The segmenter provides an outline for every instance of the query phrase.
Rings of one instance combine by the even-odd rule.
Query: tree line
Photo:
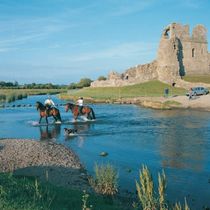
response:
[[[0,81],[0,88],[4,88],[19,89],[57,89],[66,88],[66,85],[56,85],[51,83],[41,84],[33,83],[20,85],[17,81],[13,82],[10,82]]]
[[[88,87],[92,84],[90,83],[94,81],[88,78],[83,78],[77,83],[71,83],[68,85],[68,89],[79,89],[84,87]],[[102,80],[106,80],[106,77],[102,76],[101,76],[96,79],[100,81]]]
[[[13,82],[10,82],[0,81],[0,88],[20,89],[78,89],[86,87],[89,87],[93,81],[89,78],[81,78],[79,82],[75,83],[74,82],[69,84],[70,85],[60,85],[49,83],[44,84],[38,83],[40,84],[34,83],[20,85],[17,81]],[[101,76],[97,79],[100,80],[105,80],[107,79],[103,76]]]

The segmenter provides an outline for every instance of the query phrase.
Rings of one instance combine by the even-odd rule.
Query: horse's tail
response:
[[[92,116],[92,119],[96,119],[95,114],[92,108],[90,108]]]
[[[54,108],[56,112],[57,110],[57,115],[55,111],[55,117],[60,121],[62,121],[59,109],[58,110],[55,106]]]

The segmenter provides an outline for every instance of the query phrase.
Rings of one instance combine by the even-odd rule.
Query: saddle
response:
[[[78,106],[78,108],[79,114],[83,114],[82,110],[84,106]]]
[[[45,105],[46,113],[47,116],[49,116],[50,112],[52,109],[53,108],[49,105]]]

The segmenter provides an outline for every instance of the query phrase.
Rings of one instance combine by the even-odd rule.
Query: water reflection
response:
[[[87,170],[89,174],[94,174],[94,162],[103,163],[106,161],[116,165],[120,172],[119,183],[123,189],[135,189],[134,181],[138,176],[138,170],[142,163],[147,164],[155,176],[164,167],[166,173],[168,185],[168,198],[171,202],[181,200],[190,193],[190,198],[195,200],[197,206],[193,209],[198,209],[203,204],[210,205],[209,197],[210,191],[209,179],[210,169],[210,113],[206,112],[183,110],[176,110],[165,111],[145,109],[131,105],[112,105],[102,104],[93,106],[98,119],[94,122],[85,122],[79,121],[73,124],[71,113],[66,113],[62,110],[63,125],[53,125],[38,127],[28,122],[37,120],[37,113],[34,108],[0,109],[1,117],[0,121],[1,126],[0,135],[1,138],[26,138],[46,140],[52,139],[74,150]],[[64,135],[64,128],[78,129],[78,136],[67,138]],[[45,96],[34,96],[29,98],[24,103],[29,104],[33,104],[38,100],[44,101]],[[98,155],[104,150],[110,154],[105,159]],[[129,173],[124,169],[131,168],[133,172]],[[53,98],[56,103],[65,103],[60,101]]]
[[[74,130],[77,130],[77,135],[69,136],[65,136],[65,140],[71,140],[73,138],[77,137],[77,146],[81,148],[82,146],[83,148],[84,142],[85,140],[88,135],[90,135],[90,131],[92,127],[93,128],[94,125],[91,123],[85,122],[87,123],[79,123],[75,122],[73,125],[69,126],[66,127],[69,128],[70,128]]]
[[[55,139],[59,137],[61,132],[61,125],[57,124],[58,125],[45,126],[41,126],[39,127],[40,133],[40,140],[46,140]]]
[[[177,112],[179,111],[167,111],[158,113],[157,112],[157,116],[165,119],[161,121],[161,131],[159,137],[159,152],[161,156],[162,160],[162,166],[167,167],[183,169],[189,169],[197,171],[202,171],[204,166],[205,152],[205,147],[204,149],[205,142],[205,138],[204,134],[202,130],[208,123],[208,118],[204,117],[201,112],[189,115],[189,111]],[[198,115],[199,113],[199,119]]]

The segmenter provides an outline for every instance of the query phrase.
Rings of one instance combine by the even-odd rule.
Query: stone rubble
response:
[[[51,142],[43,141],[44,142],[33,140],[23,139],[4,139],[0,141],[0,172],[12,172],[16,175],[35,176],[39,178],[44,181],[48,181],[54,184],[61,186],[77,188],[81,189],[85,189],[89,188],[86,171],[84,169],[78,158],[74,152],[62,145]]]

